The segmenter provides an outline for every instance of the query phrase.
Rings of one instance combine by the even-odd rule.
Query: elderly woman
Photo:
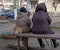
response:
[[[33,24],[32,28],[32,32],[35,34],[53,34],[55,33],[51,30],[50,26],[51,22],[51,19],[47,12],[47,9],[45,4],[43,3],[41,3],[37,5],[35,12],[32,19]],[[42,39],[38,38],[38,41],[41,47],[44,48],[45,46],[42,41]],[[55,48],[59,45],[54,38],[53,40],[52,38],[53,45],[54,43],[54,48]]]
[[[30,31],[30,27],[31,23],[27,14],[27,11],[25,7],[21,7],[20,10],[21,11],[18,11],[17,15],[18,13],[16,23],[16,27],[19,28],[20,31],[18,32],[22,33],[29,32]]]
[[[20,12],[19,10],[17,14],[19,14],[17,16],[16,25],[14,29],[13,29],[16,34],[19,33],[26,33],[30,31],[31,20],[30,22],[29,18],[27,14],[27,11],[25,7],[21,7],[20,10]],[[25,41],[23,37],[22,39],[23,43]]]

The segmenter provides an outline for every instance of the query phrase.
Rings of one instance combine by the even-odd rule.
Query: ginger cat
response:
[[[14,33],[13,34],[23,33],[22,32],[22,28],[17,26],[16,25],[13,29]]]

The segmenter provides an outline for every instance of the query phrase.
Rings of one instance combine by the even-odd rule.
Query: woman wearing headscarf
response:
[[[30,22],[28,15],[26,13],[27,11],[25,7],[21,7],[20,9],[21,10],[17,12],[17,16],[16,23],[16,27],[13,29],[16,34],[19,33],[26,33],[30,31],[31,20]],[[25,41],[23,37],[22,39],[23,43]]]
[[[21,7],[20,9],[21,10],[17,12],[17,13],[16,26],[19,28],[21,28],[20,31],[21,32],[25,33],[23,32],[29,32],[31,23],[27,14],[26,13],[27,11],[25,7]]]
[[[37,5],[36,8],[35,12],[32,19],[33,24],[32,28],[32,32],[35,34],[53,34],[55,33],[51,30],[50,26],[51,22],[51,19],[47,12],[47,9],[45,3],[41,3]],[[38,41],[41,47],[44,48],[45,46],[42,41],[42,39],[38,38]],[[55,48],[59,45],[54,38],[53,40],[52,38],[53,45],[54,43],[54,48]]]

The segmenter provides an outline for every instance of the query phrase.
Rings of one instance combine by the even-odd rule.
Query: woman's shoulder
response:
[[[39,12],[35,12],[34,15],[42,15],[40,14],[44,15],[42,14],[46,15],[48,14],[48,13],[41,11],[37,11]]]

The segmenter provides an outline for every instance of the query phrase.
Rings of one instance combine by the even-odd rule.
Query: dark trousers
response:
[[[38,41],[40,45],[43,45],[43,43],[42,39],[38,38]],[[56,44],[56,40],[55,39],[51,39],[55,47]]]

